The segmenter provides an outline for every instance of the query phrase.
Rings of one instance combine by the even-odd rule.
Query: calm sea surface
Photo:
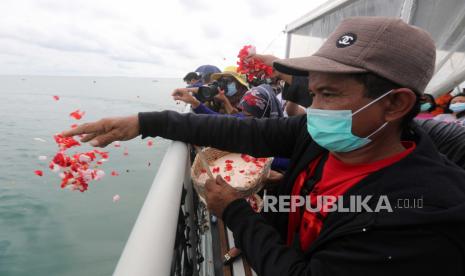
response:
[[[17,275],[39,276],[43,275],[76,276],[111,275],[126,241],[168,145],[169,141],[156,138],[152,147],[147,147],[147,141],[138,138],[128,142],[123,142],[121,148],[109,147],[110,159],[103,165],[106,175],[102,180],[91,183],[88,191],[83,193],[59,188],[60,178],[46,167],[57,149],[51,135],[68,128],[72,124],[95,120],[108,116],[117,116],[134,114],[140,111],[150,111],[168,109],[180,109],[169,96],[172,90],[183,85],[182,80],[172,79],[107,77],[56,77],[0,76],[0,276]],[[81,121],[70,118],[69,113],[77,109],[87,112]],[[33,170],[43,170],[44,176],[36,176]],[[112,199],[117,193],[122,198],[114,203]],[[43,162],[37,158],[43,154],[49,159]],[[112,170],[118,171],[119,176],[110,176]],[[53,100],[52,95],[60,96],[60,101]],[[84,145],[79,151],[91,149]],[[47,142],[40,142],[33,139],[40,138]],[[122,154],[127,147],[128,156]]]

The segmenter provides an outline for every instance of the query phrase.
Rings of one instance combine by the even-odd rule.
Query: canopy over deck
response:
[[[298,57],[311,55],[320,47],[326,38],[344,18],[355,16],[385,16],[398,17],[411,24],[422,28],[430,32],[436,43],[437,50],[436,71],[432,80],[426,89],[426,93],[440,95],[453,89],[465,80],[465,2],[461,0],[447,0],[443,1],[429,0],[331,0],[286,26],[287,38],[286,57]]]

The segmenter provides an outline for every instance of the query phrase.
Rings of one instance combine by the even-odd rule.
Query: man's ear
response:
[[[400,89],[395,89],[387,96],[389,100],[386,103],[385,121],[392,122],[398,120],[402,118],[411,111],[417,101],[417,96],[411,89],[407,88],[398,88]]]

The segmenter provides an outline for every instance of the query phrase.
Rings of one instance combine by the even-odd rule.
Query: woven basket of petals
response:
[[[263,187],[265,178],[269,175],[271,164],[274,158],[257,158],[244,154],[226,152],[213,148],[206,148],[202,150],[213,176],[221,175],[225,181],[241,193],[241,195],[245,197],[253,195]],[[203,166],[198,155],[197,155],[191,168],[191,177],[194,183],[194,187],[203,201],[205,202],[204,197],[204,190],[205,182],[209,177],[206,170]]]

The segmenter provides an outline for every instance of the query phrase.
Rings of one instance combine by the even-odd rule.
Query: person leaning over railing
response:
[[[281,202],[290,196],[311,196],[305,209],[293,202],[289,211],[289,201],[277,206],[278,212],[255,213],[239,193],[219,176],[214,180],[208,180],[205,186],[207,207],[224,222],[233,233],[236,246],[241,249],[248,262],[259,275],[318,275],[322,276],[347,275],[465,275],[465,172],[438,152],[428,135],[411,121],[420,111],[420,98],[434,71],[436,48],[430,35],[424,30],[407,24],[400,19],[384,17],[354,17],[344,19],[329,36],[319,50],[313,56],[274,61],[274,67],[286,71],[291,75],[308,74],[313,101],[306,115],[287,118],[241,120],[233,117],[181,114],[172,111],[150,112],[122,118],[110,118],[82,125],[62,133],[66,136],[86,134],[81,140],[95,146],[105,146],[116,140],[127,140],[137,137],[157,136],[259,157],[283,156],[292,158],[290,167],[276,194]],[[344,207],[331,211],[315,208],[315,200],[323,196],[333,196]],[[422,205],[403,209],[398,200],[402,202],[422,200]],[[355,198],[364,203],[355,208],[351,205]]]
[[[234,113],[227,111],[233,108],[228,99],[224,94],[224,91],[219,91],[215,98],[222,102],[228,114],[221,114],[210,109],[193,96],[191,90],[179,88],[174,90],[172,94],[174,100],[179,100],[191,105],[193,112],[197,114],[218,115],[231,116],[243,119],[244,118],[279,118],[283,117],[283,112],[279,101],[276,97],[271,86],[267,84],[262,84],[247,91],[240,101],[238,106],[241,111]],[[271,165],[273,179],[273,183],[278,182],[278,179],[282,178],[282,172],[285,172],[289,166],[289,159],[285,158],[275,157]]]

